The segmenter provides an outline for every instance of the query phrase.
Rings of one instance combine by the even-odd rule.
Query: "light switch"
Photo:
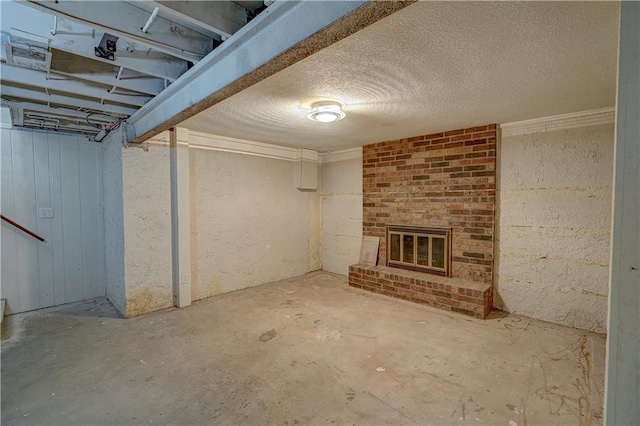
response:
[[[39,211],[39,217],[42,218],[53,218],[54,216],[54,209],[52,208],[40,208]]]

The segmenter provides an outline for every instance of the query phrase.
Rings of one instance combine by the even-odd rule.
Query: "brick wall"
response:
[[[386,225],[428,226],[452,228],[452,277],[491,284],[493,273],[493,247],[495,208],[496,124],[488,125],[368,145],[363,147],[363,236],[380,236],[379,264],[386,265]]]

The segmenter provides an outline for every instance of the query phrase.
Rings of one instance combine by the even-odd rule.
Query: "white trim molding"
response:
[[[355,147],[357,148],[352,148],[320,154],[319,159],[319,163],[327,163],[348,160],[354,159],[358,159],[362,157],[362,147]]]
[[[214,135],[196,132],[190,132],[190,148],[228,152],[251,155],[290,161],[295,161],[301,158],[301,154],[298,149],[258,142]]]
[[[296,160],[303,160],[307,161],[318,162],[319,160],[319,155],[317,151],[312,150],[304,148],[301,148],[296,150]]]
[[[289,161],[298,161],[302,160],[314,162],[319,162],[319,152],[310,149],[302,148],[294,148],[240,139],[189,131],[189,148],[208,150],[229,152],[241,154],[258,156]],[[175,130],[172,129],[161,133],[145,141],[144,144],[169,145],[170,133]]]
[[[305,148],[295,148],[259,142],[190,131],[189,134],[189,148],[208,150],[229,152],[241,154],[258,156],[289,161],[298,161],[302,160],[320,163],[327,163],[362,158],[362,147],[352,148],[324,153],[318,153],[317,151]],[[144,142],[146,143],[162,145],[168,144],[170,130],[161,133]]]
[[[506,123],[500,125],[502,137],[509,136],[513,136],[548,131],[559,130],[608,124],[613,124],[615,120],[615,107],[608,107],[597,109],[534,119],[516,122]]]

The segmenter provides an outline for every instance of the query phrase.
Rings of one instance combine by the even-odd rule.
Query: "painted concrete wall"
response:
[[[171,203],[169,157],[169,147],[164,134],[145,143],[145,148],[130,147],[123,149],[122,156],[123,171],[124,225],[125,238],[124,251],[124,274],[126,285],[126,305],[125,312],[128,317],[173,306],[171,240]]]
[[[248,155],[200,149],[190,149],[191,214],[192,298],[195,300],[306,273],[309,269],[309,216],[310,194],[295,189],[295,162]]]
[[[99,297],[105,295],[102,195],[102,147],[84,136],[59,133],[3,128],[1,138],[1,158],[2,214],[26,227],[44,238],[46,242],[41,242],[3,221],[1,232],[2,281],[2,297],[6,298],[9,312],[15,313]],[[53,218],[44,218],[38,213],[41,208],[53,208]]]
[[[103,215],[105,235],[104,239],[105,255],[105,278],[106,296],[121,314],[125,313],[124,249],[123,187],[122,156],[122,141],[117,133],[107,138],[101,143],[103,151]]]
[[[503,138],[499,152],[498,265],[495,305],[500,309],[547,321],[600,332],[606,332],[609,254],[610,244],[612,167],[614,130],[612,124],[507,137]]]
[[[322,205],[322,262],[323,270],[347,276],[349,265],[357,263],[359,255],[362,233],[362,156],[354,159],[323,163],[321,167],[322,185],[321,189]]]

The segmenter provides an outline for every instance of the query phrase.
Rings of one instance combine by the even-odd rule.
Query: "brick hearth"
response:
[[[485,318],[492,309],[492,287],[488,284],[475,282],[400,269],[381,266],[351,265],[349,269],[349,285],[376,293],[398,298],[480,318]]]

